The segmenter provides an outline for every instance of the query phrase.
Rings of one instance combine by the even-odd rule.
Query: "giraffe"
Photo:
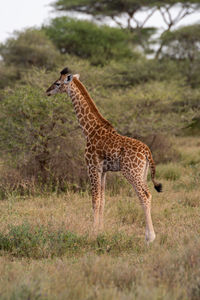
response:
[[[105,201],[105,183],[107,171],[120,171],[123,175],[134,188],[142,206],[144,211],[146,225],[145,236],[147,243],[152,242],[155,238],[155,234],[151,216],[151,199],[152,197],[147,185],[147,176],[149,165],[151,170],[151,178],[155,188],[158,192],[162,192],[162,184],[155,182],[155,164],[150,150],[147,145],[138,140],[128,137],[120,135],[106,119],[101,115],[92,99],[89,95],[86,89],[79,79],[80,74],[70,75],[68,68],[64,68],[60,73],[60,77],[47,89],[46,94],[49,96],[59,93],[67,93],[70,97],[80,126],[86,139],[85,159],[87,165],[88,173],[91,185],[93,213],[94,217],[94,231],[97,233],[99,229],[103,229],[103,216]]]

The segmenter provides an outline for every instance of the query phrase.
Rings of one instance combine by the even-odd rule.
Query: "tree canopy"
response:
[[[200,4],[198,0],[159,0],[161,1],[155,0],[150,1],[144,0],[113,0],[109,1],[101,0],[97,1],[91,0],[58,0],[52,5],[56,10],[67,11],[73,11],[81,13],[85,13],[99,18],[109,17],[113,20],[121,27],[125,27],[131,30],[134,28],[143,28],[146,23],[157,10],[159,11],[167,28],[171,27],[176,24],[181,20],[188,15],[193,13],[200,8]],[[147,12],[143,18],[140,22],[136,17],[137,12]],[[172,16],[171,10],[176,6],[178,9],[176,16]],[[126,17],[127,24],[125,24],[125,20],[120,19],[121,16]]]
[[[164,46],[163,47],[163,51],[162,55],[167,56],[171,58],[180,60],[189,59],[190,61],[194,61],[198,56],[199,58],[200,46],[200,24],[196,24],[196,25],[185,26],[171,32],[167,32],[162,35],[161,38]]]
[[[48,36],[62,53],[74,54],[85,59],[89,59],[92,64],[99,65],[103,65],[112,59],[116,60],[120,59],[138,57],[139,55],[132,50],[129,46],[129,35],[123,31],[117,28],[113,28],[108,26],[99,26],[91,22],[87,21],[82,21],[73,19],[66,17],[62,17],[53,19],[49,25],[44,27],[43,28]]]

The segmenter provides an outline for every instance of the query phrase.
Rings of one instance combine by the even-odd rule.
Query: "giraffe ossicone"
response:
[[[105,180],[107,171],[121,171],[124,176],[134,188],[144,210],[146,225],[145,237],[147,242],[151,242],[155,239],[155,235],[151,215],[151,197],[147,184],[147,175],[149,166],[151,171],[151,178],[155,188],[158,192],[162,192],[162,184],[155,182],[155,164],[150,150],[147,145],[138,140],[128,137],[120,135],[106,119],[101,115],[92,99],[89,95],[86,89],[79,79],[79,74],[73,75],[69,73],[69,69],[65,68],[60,73],[60,77],[47,89],[46,94],[49,96],[59,93],[67,93],[70,97],[74,107],[75,113],[86,139],[85,159],[87,165],[89,178],[91,183],[92,195],[92,203],[94,215],[94,229],[97,233],[98,230],[103,228],[103,216],[105,201]]]

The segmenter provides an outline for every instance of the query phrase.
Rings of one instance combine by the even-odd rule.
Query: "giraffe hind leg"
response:
[[[128,171],[123,173],[124,176],[134,188],[142,206],[144,211],[145,217],[146,227],[145,234],[145,238],[148,243],[153,241],[155,238],[155,234],[152,221],[151,214],[151,199],[152,197],[149,191],[146,183],[144,179],[144,173],[139,174],[135,174],[132,172]]]
[[[144,191],[145,197],[142,195],[138,195],[139,198],[141,202],[143,206],[144,211],[145,215],[146,223],[145,238],[148,243],[151,242],[153,242],[156,236],[154,230],[151,215],[151,202],[152,196],[148,190],[146,188]]]
[[[156,236],[154,230],[151,215],[151,202],[152,196],[149,191],[147,185],[143,182],[138,182],[137,185],[136,193],[137,193],[139,199],[144,211],[145,217],[146,226],[145,235],[146,243],[153,242]]]

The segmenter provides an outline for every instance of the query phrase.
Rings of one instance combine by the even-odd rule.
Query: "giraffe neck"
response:
[[[80,81],[76,78],[75,77],[68,88],[68,93],[72,101],[75,110],[76,116],[86,138],[91,136],[94,132],[94,130],[96,130],[102,127],[109,129],[109,128],[113,128],[111,124],[105,119],[103,117],[98,110],[94,102],[89,95],[86,89]]]

